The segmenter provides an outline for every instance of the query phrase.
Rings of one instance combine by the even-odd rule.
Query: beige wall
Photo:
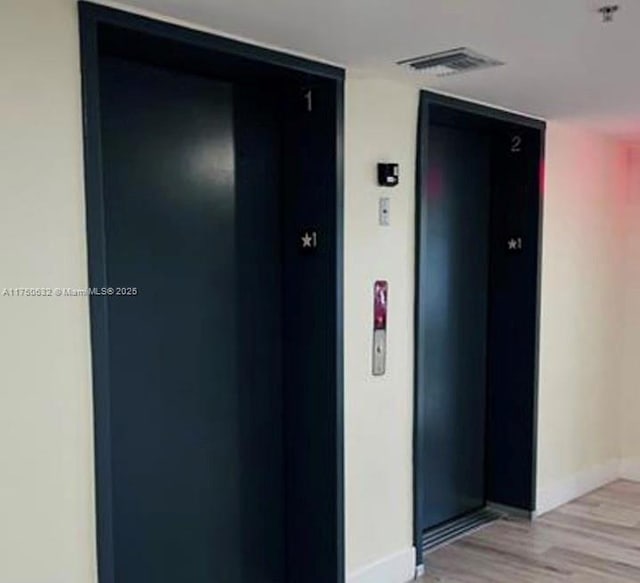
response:
[[[94,581],[94,525],[88,310],[86,299],[16,298],[0,297],[0,581],[8,583],[88,583]],[[3,0],[0,21],[0,287],[55,286],[86,287],[78,46],[74,3],[64,0]]]
[[[348,76],[346,88],[345,281],[346,498],[348,566],[353,569],[412,546],[412,407],[413,359],[413,268],[415,143],[419,93],[413,88],[378,79],[360,79],[355,73]],[[371,376],[372,296],[373,284],[376,279],[387,279],[389,284],[388,360],[387,375],[378,378]],[[378,187],[376,183],[376,164],[380,160],[400,163],[400,185],[392,189]],[[391,227],[378,227],[378,199],[381,195],[391,197]]]
[[[627,152],[624,146],[612,140],[560,123],[549,123],[547,137],[541,318],[539,428],[539,464],[538,483],[542,509],[552,505],[560,491],[572,492],[587,480],[599,481],[615,471],[619,453],[619,381],[621,338],[621,292],[624,245],[624,208],[626,193]]]
[[[347,558],[350,571],[410,548],[412,524],[411,462],[412,432],[413,188],[417,101],[416,88],[349,73],[346,98],[346,234],[345,321]],[[87,301],[83,299],[23,299],[0,297],[0,581],[15,583],[94,583],[95,577],[91,395]],[[540,421],[540,486],[543,491],[579,472],[605,464],[619,455],[617,372],[619,348],[620,183],[625,160],[621,147],[611,141],[555,123],[549,127],[544,249]],[[0,29],[0,286],[86,286],[79,74],[75,6],[73,0],[4,0]],[[372,283],[376,278],[390,281],[389,359],[387,376],[376,380],[370,375]],[[630,346],[625,373],[624,406],[630,456],[640,456],[638,427],[631,409],[640,407],[634,380],[638,378],[636,325],[626,327]],[[374,181],[375,162],[386,159],[401,163],[401,185],[390,193],[392,207],[391,227],[377,227],[377,199],[382,193]],[[634,256],[640,245],[632,236],[627,239]],[[636,298],[627,294],[631,312],[636,313]],[[640,275],[634,271],[633,285],[640,284]]]
[[[625,274],[623,295],[624,305],[622,360],[621,434],[620,439],[622,470],[623,475],[640,480],[640,147],[630,148],[630,175],[626,216],[626,233]]]

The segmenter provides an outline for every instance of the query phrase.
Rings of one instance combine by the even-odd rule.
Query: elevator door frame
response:
[[[231,71],[240,58],[252,73],[258,76],[275,67],[293,74],[307,76],[310,82],[319,79],[330,81],[335,88],[335,143],[329,155],[335,160],[335,188],[325,193],[334,213],[332,221],[333,239],[327,243],[332,250],[323,266],[332,275],[329,279],[334,310],[327,322],[327,336],[333,340],[327,350],[332,356],[331,385],[323,387],[322,399],[330,399],[331,419],[325,419],[335,430],[331,438],[332,474],[335,478],[330,499],[320,500],[310,498],[315,506],[329,516],[334,530],[329,570],[336,575],[332,580],[341,583],[345,580],[344,522],[343,351],[343,234],[343,99],[344,69],[268,49],[87,2],[81,0],[78,4],[82,82],[84,135],[84,157],[89,285],[99,289],[107,286],[101,139],[100,135],[99,34],[102,27],[144,35],[150,42],[167,41],[178,47],[196,47],[202,54],[210,54],[210,62],[201,57],[197,67],[214,69],[221,66]],[[99,582],[116,583],[114,567],[111,494],[112,490],[109,373],[107,298],[95,295],[90,298],[96,494],[96,534]],[[311,555],[294,557],[298,568],[307,562],[313,563]],[[175,67],[177,61],[167,58],[166,65]]]
[[[537,217],[535,249],[535,302],[533,318],[534,324],[531,330],[531,357],[533,361],[533,377],[528,380],[528,397],[530,401],[530,413],[531,433],[527,436],[528,444],[528,462],[530,470],[530,479],[524,501],[521,506],[502,505],[529,515],[535,511],[537,466],[537,420],[540,306],[544,175],[544,152],[546,124],[540,120],[424,90],[420,92],[420,114],[418,124],[418,134],[416,175],[415,270],[414,342],[414,436],[413,440],[414,494],[414,543],[416,551],[416,565],[423,565],[422,547],[424,504],[422,498],[425,489],[423,440],[426,433],[425,419],[422,413],[428,374],[422,354],[425,344],[425,333],[420,324],[425,316],[423,301],[424,279],[430,276],[422,264],[426,256],[425,247],[427,243],[427,210],[425,202],[428,185],[427,177],[429,158],[428,145],[430,124],[435,123],[432,117],[432,108],[446,109],[457,127],[465,128],[465,122],[455,118],[475,117],[490,128],[491,124],[502,123],[532,131],[538,135],[539,161]],[[490,225],[490,246],[492,241],[494,225]],[[491,350],[489,343],[490,335],[487,331],[487,351]],[[488,292],[491,296],[492,284],[490,280]]]

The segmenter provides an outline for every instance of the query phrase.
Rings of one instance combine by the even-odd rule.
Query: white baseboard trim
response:
[[[584,470],[566,478],[561,479],[539,489],[537,496],[537,506],[535,515],[539,516],[620,478],[620,463],[618,459],[610,462]]]
[[[623,479],[640,482],[640,458],[625,458],[620,461],[620,478]]]
[[[415,550],[414,547],[395,553],[376,562],[350,573],[347,579],[349,583],[407,583],[414,579],[415,571]]]

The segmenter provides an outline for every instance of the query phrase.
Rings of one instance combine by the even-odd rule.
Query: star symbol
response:
[[[307,232],[306,231],[302,237],[301,236],[302,244],[303,248],[311,248],[313,239],[311,235]]]
[[[516,250],[517,248],[517,241],[513,238],[508,241],[508,249],[511,250]]]

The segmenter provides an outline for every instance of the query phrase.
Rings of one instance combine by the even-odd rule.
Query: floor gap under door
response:
[[[492,523],[505,517],[506,514],[487,508],[482,509],[469,513],[427,531],[423,534],[422,543],[422,553],[426,554],[454,541],[470,534]]]

